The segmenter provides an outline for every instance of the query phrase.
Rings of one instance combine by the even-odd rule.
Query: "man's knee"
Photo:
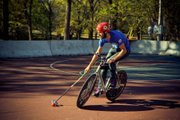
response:
[[[109,64],[109,67],[111,71],[115,71],[116,69],[116,64],[117,63],[113,62]]]

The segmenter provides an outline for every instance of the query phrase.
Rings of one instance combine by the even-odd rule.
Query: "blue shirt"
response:
[[[110,33],[110,37],[111,35],[110,40],[105,39],[107,38],[104,39],[100,39],[99,42],[99,46],[102,47],[104,47],[102,46],[106,43],[111,43],[113,47],[117,48],[121,47],[119,46],[124,43],[126,48],[129,53],[130,51],[130,46],[129,41],[125,35],[120,31],[116,30],[111,30]]]

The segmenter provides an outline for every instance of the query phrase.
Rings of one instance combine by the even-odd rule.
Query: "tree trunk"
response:
[[[158,40],[163,40],[163,25],[162,21],[163,17],[162,19],[163,15],[162,17],[162,2],[163,1],[159,0],[159,13],[158,20],[158,24],[160,31],[159,30]]]
[[[70,33],[70,23],[71,9],[71,0],[67,0],[66,9],[66,13],[65,24],[65,28],[64,33],[65,31],[64,36],[64,40],[65,40],[69,39],[70,35],[69,37]]]
[[[48,17],[49,21],[49,29],[48,27],[49,31],[49,38],[51,41],[52,37],[52,18],[51,20],[52,16],[52,10],[51,5],[52,4],[48,3],[49,11]]]
[[[90,28],[89,33],[89,39],[92,40],[93,40],[93,30],[94,29]]]
[[[29,36],[29,40],[32,40],[32,8],[33,0],[30,0],[29,10],[28,21],[28,30]]]
[[[93,31],[94,23],[93,25],[94,21],[94,11],[95,3],[94,2],[96,1],[92,0],[89,0],[90,8],[91,14],[90,18],[91,16],[90,20],[91,18],[91,24],[90,22],[91,25],[89,29],[89,39],[91,39],[92,41],[93,37]]]
[[[32,0],[28,1],[25,1],[24,4],[24,13],[26,20],[28,34],[28,38],[31,42],[32,38],[32,23],[31,18],[32,4]]]
[[[80,27],[79,27],[81,22],[80,17],[80,10],[78,10],[78,25],[77,38],[79,41],[81,38],[81,33],[82,31]]]
[[[9,23],[9,13],[8,4],[8,0],[3,0],[3,38],[6,40],[10,39],[9,38],[8,31],[9,25],[8,21]]]

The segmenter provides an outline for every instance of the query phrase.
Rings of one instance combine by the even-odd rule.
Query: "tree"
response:
[[[89,39],[93,39],[94,31],[96,25],[98,21],[98,10],[101,9],[100,0],[83,0],[85,1],[78,0],[78,5],[79,3],[78,7],[80,7],[76,10],[79,12],[75,14],[80,17],[78,19],[79,33],[82,33],[82,28],[83,30],[88,32],[88,37]],[[76,6],[74,6],[76,9],[77,4]],[[75,13],[72,10],[73,14]],[[103,1],[102,2],[103,4]]]
[[[64,40],[65,40],[69,39],[70,31],[70,23],[71,9],[71,2],[73,1],[69,0],[66,0],[66,11],[65,24],[65,28],[64,32],[65,30],[64,36]]]
[[[29,40],[33,39],[32,38],[32,10],[33,0],[30,0],[29,11],[28,23],[29,27],[28,26],[29,36]]]
[[[99,4],[97,3],[100,3],[100,0],[88,0],[89,4],[89,8],[91,8],[89,10],[90,14],[89,19],[90,17],[89,23],[90,27],[89,25],[89,39],[93,39],[93,30],[95,26],[94,25],[96,12],[97,12]]]
[[[48,39],[52,39],[52,21],[53,13],[52,8],[54,0],[40,0],[40,1],[42,4],[46,12],[46,13],[48,20]]]
[[[165,28],[164,32],[165,36],[165,39],[168,40],[180,41],[180,21],[179,23],[180,17],[180,1],[178,0],[167,0],[165,1],[166,0],[162,1],[162,12],[164,20],[164,24],[163,22]]]
[[[11,39],[27,39],[31,40],[32,38],[32,20],[31,22],[32,16],[31,18],[32,12],[32,8],[33,0],[22,1],[16,0],[12,0],[14,1],[9,1],[9,12],[10,10],[9,19],[9,32]]]
[[[32,40],[32,8],[33,0],[27,0],[29,1],[24,2],[24,13],[27,21],[28,35],[29,40]]]
[[[9,37],[8,33],[9,23],[8,24],[9,20],[9,13],[8,4],[8,0],[3,0],[3,36],[5,37],[2,37],[6,40],[9,39],[8,35]]]
[[[96,36],[95,28],[98,23],[104,21],[110,21],[113,26],[113,29],[118,29],[124,32],[129,36],[137,36],[138,33],[139,39],[141,34],[147,34],[147,30],[148,26],[152,26],[157,23],[158,17],[158,12],[159,4],[158,0],[94,0],[25,0],[27,1],[19,0],[2,0],[0,4],[2,7],[1,11],[0,18],[3,19],[0,24],[1,30],[4,34],[3,38],[8,38],[8,34],[10,39],[52,39],[55,32],[59,35],[60,34],[64,34],[64,39],[71,39],[72,35],[79,39],[84,35],[83,37],[90,39],[94,39],[94,35]],[[180,5],[180,1],[176,0],[162,0],[162,11],[164,28],[165,38],[169,40],[180,40],[179,35],[180,27],[179,23]]]
[[[72,5],[72,9],[71,13],[72,11],[71,17],[71,21],[70,34],[75,33],[76,40],[77,38],[78,40],[81,39],[81,35],[84,28],[83,27],[83,22],[85,19],[84,15],[85,16],[84,12],[85,12],[84,8],[85,9],[83,2],[80,0],[75,1],[77,2],[71,2],[73,3]]]

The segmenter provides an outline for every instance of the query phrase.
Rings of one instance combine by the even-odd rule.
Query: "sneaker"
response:
[[[99,89],[97,89],[95,93],[93,95],[96,97],[98,97],[103,94],[103,91]]]

